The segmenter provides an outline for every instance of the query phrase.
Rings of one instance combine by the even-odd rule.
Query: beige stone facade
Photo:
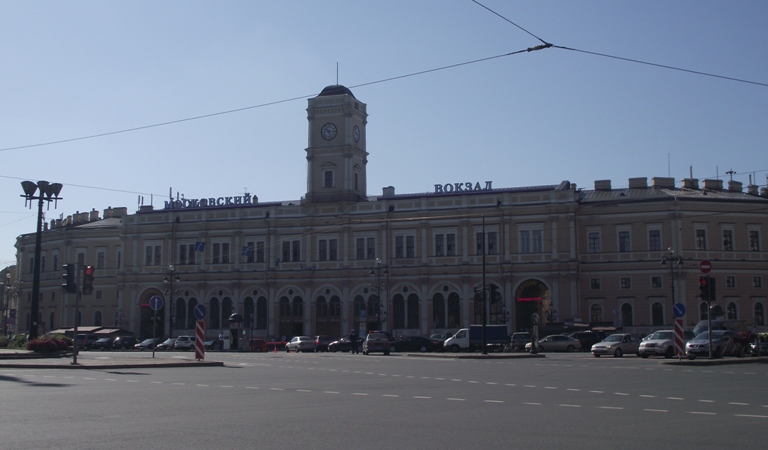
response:
[[[254,197],[168,200],[162,209],[145,206],[131,215],[123,208],[76,216],[51,224],[43,234],[40,319],[43,330],[72,325],[74,296],[61,290],[61,265],[67,262],[97,266],[95,291],[80,302],[81,325],[122,326],[145,338],[153,333],[153,314],[148,301],[154,296],[173,300],[159,311],[158,335],[193,333],[196,305],[204,305],[206,333],[210,338],[229,331],[229,316],[236,312],[245,318],[238,335],[273,337],[326,334],[334,336],[378,328],[398,334],[429,335],[483,322],[482,287],[486,286],[488,324],[508,324],[509,332],[531,327],[531,315],[537,312],[552,329],[573,322],[598,323],[640,332],[671,327],[675,302],[686,306],[685,326],[690,329],[702,316],[699,294],[699,262],[709,259],[717,285],[717,301],[727,313],[765,331],[768,271],[763,240],[768,224],[768,200],[765,190],[732,182],[725,189],[719,180],[685,180],[679,188],[670,178],[630,179],[628,188],[612,189],[610,180],[597,181],[593,190],[584,190],[567,181],[545,186],[499,188],[486,181],[435,185],[434,193],[398,194],[389,186],[376,196],[366,195],[366,106],[343,86],[332,86],[308,103],[309,134],[307,196],[293,202],[260,202]],[[18,238],[20,328],[28,327],[35,234]]]

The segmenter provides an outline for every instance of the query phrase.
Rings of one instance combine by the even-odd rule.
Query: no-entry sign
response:
[[[711,265],[710,261],[706,260],[702,260],[700,264],[700,271],[705,274],[709,273],[711,270]]]

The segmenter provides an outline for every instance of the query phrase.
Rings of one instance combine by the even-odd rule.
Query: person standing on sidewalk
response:
[[[352,347],[351,352],[352,354],[359,353],[358,350],[358,344],[357,346],[358,337],[354,329],[352,329],[349,338]]]

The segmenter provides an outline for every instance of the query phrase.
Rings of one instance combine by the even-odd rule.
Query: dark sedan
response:
[[[108,337],[102,337],[97,340],[92,344],[91,348],[94,350],[111,350],[114,338]]]
[[[327,348],[329,352],[335,352],[339,351],[344,352],[350,352],[352,349],[352,344],[348,337],[344,337],[330,343]],[[357,351],[360,352],[362,351],[362,340],[358,338],[357,343]]]
[[[112,349],[133,349],[138,342],[135,336],[118,336],[112,343]]]
[[[392,344],[396,352],[430,352],[438,350],[437,345],[431,340],[425,337],[419,336],[406,336],[397,340]]]

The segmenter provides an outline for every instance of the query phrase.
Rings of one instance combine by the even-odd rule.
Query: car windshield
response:
[[[700,340],[708,340],[709,338],[709,331],[705,331],[698,334],[695,338],[695,339]],[[714,339],[718,339],[724,334],[724,330],[714,330],[712,333],[712,338]]]
[[[663,331],[665,332],[657,332],[650,336],[649,340],[669,340],[673,339],[675,333],[667,331]]]
[[[151,338],[147,339],[145,339],[145,340],[141,342],[144,344],[149,344],[153,342],[155,340]]]
[[[614,335],[609,336],[603,341],[610,342],[621,342],[623,338],[623,335],[618,335],[614,334]]]

